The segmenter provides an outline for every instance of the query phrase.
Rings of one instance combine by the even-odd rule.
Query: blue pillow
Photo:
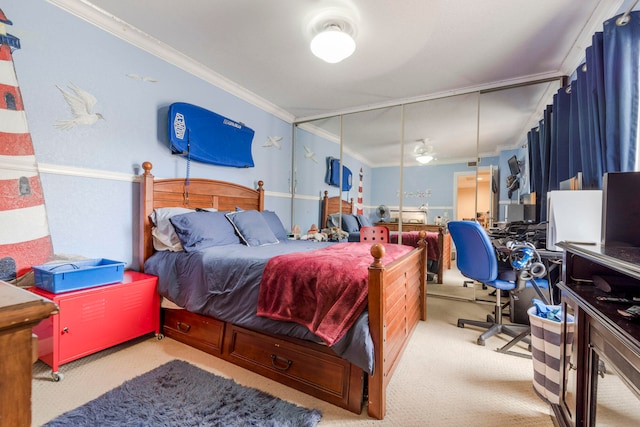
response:
[[[342,218],[342,229],[347,232],[350,233],[355,233],[359,232],[360,225],[359,224],[356,216],[352,214],[348,214],[344,215],[343,213]]]
[[[278,240],[286,240],[288,234],[283,225],[279,217],[275,212],[266,210],[267,211],[262,211],[262,215],[266,221],[270,228],[273,233]]]
[[[236,244],[241,243],[235,232],[234,228],[227,219],[224,212],[197,211],[171,217],[170,220],[185,251],[192,252],[209,247]]]
[[[373,225],[370,219],[362,214],[358,214],[357,217],[360,227],[369,226],[373,226]]]
[[[226,215],[240,237],[248,246],[261,246],[280,243],[266,221],[261,212],[254,210],[246,210],[248,211],[230,212]]]

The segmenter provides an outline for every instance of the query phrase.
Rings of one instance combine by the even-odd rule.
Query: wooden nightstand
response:
[[[36,287],[28,288],[31,292],[49,299],[59,305],[60,313],[44,320],[33,329],[38,338],[39,359],[52,367],[52,377],[56,382],[63,378],[58,371],[58,366],[154,331],[160,339],[160,299],[157,290],[157,277],[133,271],[125,271],[123,282],[63,293],[54,294]]]
[[[49,316],[58,309],[55,304],[31,293],[7,283],[0,281],[0,375],[2,382],[0,389],[0,424],[20,427],[24,426],[29,427],[31,422],[32,344],[32,328],[41,320]]]

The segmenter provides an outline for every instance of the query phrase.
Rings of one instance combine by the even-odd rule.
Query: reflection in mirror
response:
[[[401,228],[406,236],[412,230],[424,230],[428,232],[428,243],[432,249],[428,251],[429,285],[427,289],[428,294],[452,297],[449,291],[454,287],[443,285],[445,276],[450,272],[452,246],[451,239],[446,225],[448,221],[456,218],[457,198],[455,177],[457,173],[475,173],[475,167],[469,165],[476,157],[478,105],[478,92],[425,101],[406,105],[404,111],[404,136],[402,192]],[[462,287],[465,279],[461,276],[455,280],[455,297],[465,299],[474,299],[474,291],[472,287]],[[475,193],[470,193],[470,203],[475,204]]]
[[[299,226],[301,236],[308,235],[307,231],[315,224],[318,229],[322,228],[321,211],[321,202],[326,190],[328,197],[340,197],[340,188],[327,184],[327,158],[340,159],[340,117],[332,117],[301,124],[294,126],[293,170],[291,181],[291,191],[293,195],[292,212],[293,226]]]
[[[489,90],[481,92],[479,110],[478,146],[477,152],[479,177],[478,184],[485,183],[484,187],[478,187],[477,212],[485,213],[488,226],[499,226],[507,221],[525,219],[517,217],[507,218],[508,204],[523,204],[523,196],[529,194],[527,132],[538,123],[546,106],[552,102],[553,96],[560,87],[562,79],[556,78],[548,80],[499,89]],[[511,174],[508,159],[515,156],[521,166],[521,172],[513,178],[517,188],[510,191],[506,181]],[[512,212],[521,211],[511,208]],[[486,170],[488,175],[483,175]]]
[[[427,224],[444,223],[451,219],[456,219],[460,217],[457,213],[456,195],[454,177],[456,173],[469,173],[475,175],[475,166],[478,124],[478,92],[410,104],[405,107],[405,136],[403,194],[403,206],[406,213],[417,210],[425,212]],[[427,163],[419,163],[425,155],[434,157]],[[469,204],[475,205],[475,191],[473,196]]]
[[[353,172],[354,181],[352,190],[348,194],[356,200],[355,214],[360,215],[360,221],[369,225],[388,221],[393,211],[399,204],[400,175],[399,156],[401,145],[401,106],[376,109],[344,115],[342,140],[343,154],[343,165]]]
[[[328,195],[347,204],[333,209],[343,214],[352,210],[348,203],[353,198],[356,214],[360,208],[364,217],[375,223],[388,217],[391,230],[408,231],[407,224],[419,221],[437,229],[436,223],[446,224],[448,220],[480,218],[489,228],[505,222],[508,205],[520,202],[529,191],[527,163],[527,133],[537,122],[561,83],[560,78],[547,81],[457,95],[345,114],[297,124],[295,129],[292,186],[293,197],[292,212],[293,223],[299,225],[303,234],[312,223],[322,227],[321,200],[326,190]],[[326,184],[327,157],[340,159],[339,173],[351,171],[350,188]],[[505,179],[509,176],[508,159],[515,154],[524,169],[518,179],[521,188],[509,197]],[[432,156],[431,161],[423,165],[417,159]]]

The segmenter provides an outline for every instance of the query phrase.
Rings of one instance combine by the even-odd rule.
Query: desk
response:
[[[7,283],[0,281],[0,360],[0,376],[3,384],[0,388],[0,423],[4,426],[29,427],[31,423],[31,408],[32,358],[32,327],[55,312],[58,307],[50,301]]]

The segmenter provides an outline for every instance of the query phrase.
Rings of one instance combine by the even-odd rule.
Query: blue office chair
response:
[[[501,276],[499,272],[498,259],[493,245],[485,229],[475,221],[453,221],[448,223],[448,228],[456,248],[456,259],[458,269],[466,277],[496,289],[496,301],[493,315],[487,315],[487,321],[463,319],[458,320],[457,327],[463,327],[467,324],[488,329],[477,338],[477,345],[484,345],[487,339],[498,333],[504,333],[514,338],[497,351],[525,357],[531,356],[509,351],[512,346],[520,341],[530,343],[529,335],[530,331],[529,325],[503,324],[502,317],[501,291],[516,292],[528,286],[534,286],[542,300],[547,301],[539,289],[548,289],[548,280],[533,277],[526,269],[530,267],[530,260],[524,259],[522,251],[518,251],[518,257],[514,257],[512,264],[518,267]],[[538,269],[534,276],[541,276],[543,272]],[[512,280],[506,280],[499,277],[508,277]]]

